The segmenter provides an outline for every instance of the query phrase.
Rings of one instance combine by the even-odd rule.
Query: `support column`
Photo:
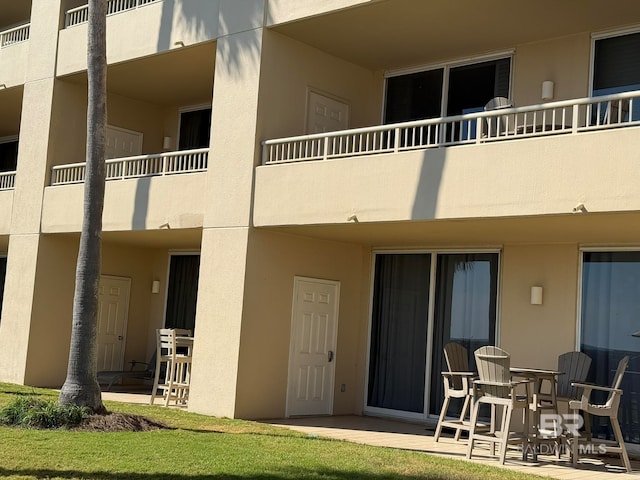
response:
[[[13,203],[12,222],[10,232],[0,338],[0,380],[22,383],[26,382],[30,333],[34,304],[38,299],[35,288],[38,266],[40,262],[40,228],[43,193],[48,175],[48,156],[55,73],[57,38],[61,22],[61,0],[32,0],[28,63],[26,81],[24,86],[16,179]]]
[[[192,380],[189,409],[201,413],[231,417],[235,417],[239,359],[242,330],[248,249],[251,224],[253,178],[256,162],[259,157],[257,126],[264,11],[265,2],[261,0],[249,3],[243,2],[241,8],[235,0],[222,0],[220,7],[221,36],[218,40],[213,98],[211,141],[211,158],[207,175],[206,204],[202,243]]]

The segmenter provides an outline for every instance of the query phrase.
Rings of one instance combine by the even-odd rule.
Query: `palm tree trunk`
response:
[[[105,180],[106,86],[106,16],[107,0],[88,0],[88,94],[86,168],[84,194],[83,222],[76,271],[76,281],[74,297],[72,330],[67,377],[60,393],[59,403],[86,406],[97,412],[105,411],[102,401],[100,388],[97,381],[97,352],[98,290],[100,280],[102,216],[104,200]]]

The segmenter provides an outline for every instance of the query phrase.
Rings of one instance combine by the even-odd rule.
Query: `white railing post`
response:
[[[579,114],[579,105],[576,104],[572,106],[572,133],[574,134],[578,132]],[[585,123],[585,127],[588,123],[588,119],[586,119]],[[587,110],[589,110],[588,107]]]
[[[400,133],[401,131],[399,127],[396,127],[394,130],[394,136],[395,134],[394,143],[394,151],[396,154],[399,150],[400,142]]]
[[[325,160],[328,158],[329,142],[329,136],[326,136],[324,140],[324,145],[323,160]]]

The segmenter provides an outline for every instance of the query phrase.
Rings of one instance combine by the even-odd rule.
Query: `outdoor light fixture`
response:
[[[160,291],[160,281],[158,280],[153,280],[152,283],[151,293],[154,294],[158,294]]]
[[[163,139],[163,149],[166,150],[171,150],[172,148],[173,142],[171,137],[169,136],[165,136]]]
[[[554,93],[554,81],[550,81],[546,80],[548,81],[543,81],[542,86],[542,92],[541,96],[542,100],[549,100],[553,99]]]
[[[543,303],[543,287],[541,286],[532,286],[531,288],[531,292],[530,301],[531,305],[542,305]]]

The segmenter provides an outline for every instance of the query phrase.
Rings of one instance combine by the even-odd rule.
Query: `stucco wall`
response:
[[[36,277],[36,290],[38,294],[34,297],[25,378],[25,384],[31,385],[58,387],[65,381],[71,329],[73,298],[78,241],[76,236],[49,235],[41,237],[40,256]],[[165,285],[168,250],[104,243],[103,248],[102,274],[131,278],[131,287],[124,360],[126,368],[131,360],[147,361],[153,352],[155,340],[155,329],[164,306],[164,289],[157,295],[152,294],[150,286],[153,279],[160,278]]]
[[[57,80],[54,95],[54,115],[58,118],[64,118],[64,121],[53,122],[50,137],[50,151],[49,160],[50,166],[84,162],[86,158],[86,120],[87,98],[86,85]],[[178,127],[178,109],[132,99],[108,92],[107,106],[108,114],[108,125],[143,133],[142,154],[163,152],[162,145],[164,136],[176,137]]]
[[[188,228],[201,227],[203,222],[203,203],[205,173],[185,174],[110,181],[106,184],[103,218],[103,231],[135,230],[156,230],[162,228]],[[43,202],[42,231],[47,233],[64,232],[79,232],[82,226],[83,184],[46,187]]]
[[[214,39],[218,36],[218,26],[219,0],[166,0],[148,4],[134,10],[126,11],[107,17],[107,63],[115,63],[154,54],[174,48],[177,42],[181,42],[185,46]],[[86,70],[86,48],[87,24],[83,24],[59,31],[59,53],[57,61],[57,73],[61,75]]]
[[[8,88],[18,85],[24,84],[26,75],[27,57],[29,50],[29,42],[27,41],[13,45],[0,49],[0,83],[3,83]]]
[[[545,102],[541,99],[542,81],[550,80],[554,82],[554,96],[552,101],[557,101],[584,97],[588,96],[591,40],[589,33],[585,32],[581,34],[547,40],[547,41],[518,45],[515,52],[513,68],[513,87],[512,98],[515,106],[534,105]]]
[[[361,373],[363,355],[359,341],[366,332],[366,318],[362,308],[363,250],[361,246],[319,241],[305,238],[254,230],[249,237],[242,332],[240,342],[240,355],[236,407],[236,415],[242,418],[275,418],[284,416],[287,386],[294,275],[340,281],[340,297],[334,397],[334,414],[352,414],[358,412],[361,405],[362,380]],[[345,393],[339,388],[345,384]]]
[[[338,10],[371,2],[371,0],[324,0],[320,2],[302,2],[298,0],[267,0],[267,24],[269,26],[296,20],[316,15],[329,13]]]
[[[13,201],[13,190],[8,190],[4,191],[0,191],[0,234],[7,234],[10,232],[12,211]]]
[[[306,102],[309,89],[338,98],[350,106],[349,128],[380,124],[383,84],[381,72],[374,72],[335,57],[278,33],[267,30],[264,34],[264,41],[261,72],[258,139],[262,140],[288,136],[305,134],[306,120]]]
[[[500,300],[501,319],[499,329],[499,345],[512,354],[512,365],[518,366],[556,369],[558,355],[576,349],[577,297],[579,254],[578,244],[560,244],[558,245],[505,245],[501,261],[502,265]],[[543,305],[530,305],[530,288],[535,285],[543,287]]]

